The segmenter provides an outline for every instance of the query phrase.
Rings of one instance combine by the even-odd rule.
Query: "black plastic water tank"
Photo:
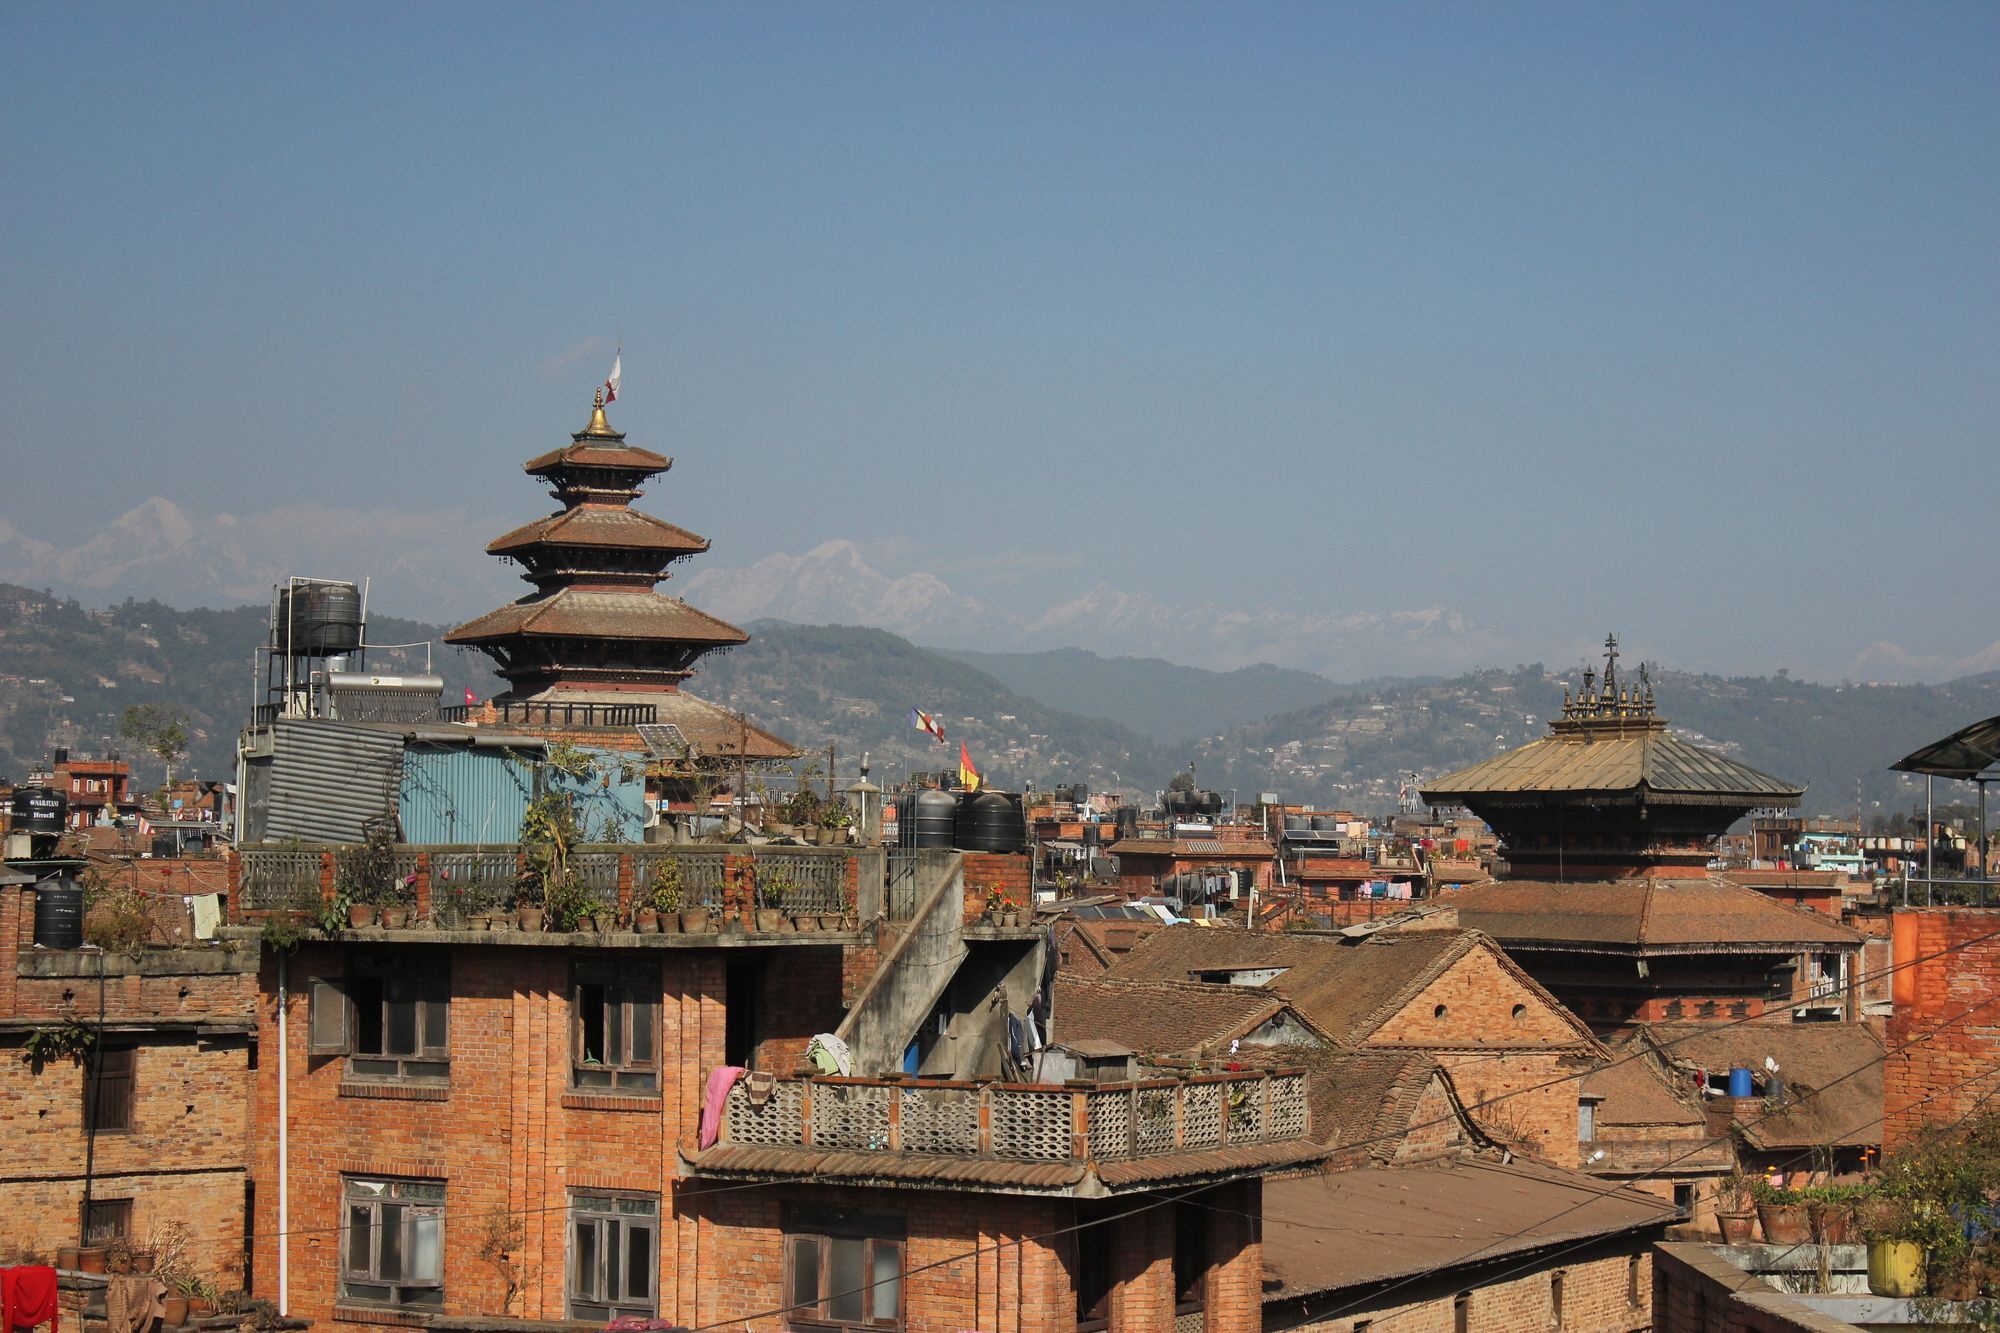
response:
[[[1027,834],[1019,794],[994,791],[982,791],[968,796],[959,803],[955,825],[954,846],[963,850],[1007,853],[1019,851],[1026,846]]]
[[[291,650],[296,654],[322,656],[353,652],[361,646],[362,634],[360,594],[353,584],[328,582],[300,583],[280,592],[275,633],[276,647],[284,648],[289,630]]]
[[[908,845],[914,847],[949,848],[954,846],[954,829],[959,800],[953,793],[927,788],[914,794],[909,817],[911,830]]]
[[[1220,814],[1223,807],[1223,798],[1218,792],[1204,790],[1199,794],[1197,806],[1200,813],[1212,819]]]
[[[1317,832],[1338,832],[1338,821],[1332,816],[1314,815],[1311,819],[1311,828]]]
[[[65,830],[67,819],[67,797],[62,791],[40,786],[23,786],[15,790],[11,799],[11,829],[16,832],[60,836]]]
[[[44,948],[59,949],[77,949],[83,944],[83,888],[74,881],[59,878],[40,882],[35,887],[34,942]]]
[[[1284,828],[1286,832],[1308,832],[1311,828],[1310,817],[1302,816],[1286,815],[1284,819]]]

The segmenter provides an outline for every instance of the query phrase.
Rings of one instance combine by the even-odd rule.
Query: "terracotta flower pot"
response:
[[[1849,1242],[1852,1218],[1851,1210],[1847,1206],[1838,1204],[1812,1203],[1808,1209],[1813,1231],[1820,1242],[1826,1244],[1844,1244]]]
[[[638,934],[658,934],[661,928],[659,912],[649,908],[634,912],[633,927]]]
[[[348,907],[348,921],[351,928],[364,928],[372,926],[376,922],[377,910],[373,904],[355,903]]]
[[[78,1265],[78,1256],[80,1247],[76,1246],[58,1247],[55,1266],[59,1269],[75,1271]]]
[[[1757,1207],[1758,1217],[1766,1243],[1785,1245],[1807,1243],[1810,1239],[1810,1225],[1804,1204],[1774,1204],[1760,1203]]]
[[[517,929],[526,932],[538,932],[543,930],[546,913],[542,906],[517,908],[516,919]]]
[[[695,908],[684,908],[680,915],[681,929],[689,933],[707,932],[710,928],[710,913],[707,907],[697,907]]]
[[[781,930],[785,917],[781,910],[768,908],[754,909],[753,928],[760,933],[775,933]]]
[[[88,1273],[101,1274],[106,1273],[107,1259],[107,1250],[102,1247],[81,1247],[78,1252],[77,1261],[77,1270]]]
[[[793,918],[794,929],[800,932],[818,932],[820,928],[820,918],[816,915],[801,915]]]
[[[200,1318],[214,1313],[214,1303],[206,1298],[200,1297],[189,1297],[188,1302],[188,1315],[190,1319]]]
[[[188,1300],[185,1296],[171,1295],[165,1298],[162,1320],[163,1324],[176,1327],[184,1325],[188,1318]]]
[[[1757,1215],[1751,1211],[1718,1211],[1716,1216],[1724,1244],[1741,1246],[1751,1242]]]
[[[380,914],[380,923],[386,929],[403,929],[407,927],[409,921],[410,911],[407,907],[384,907]]]

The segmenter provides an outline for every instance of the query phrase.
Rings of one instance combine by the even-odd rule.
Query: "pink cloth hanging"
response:
[[[698,1148],[703,1149],[713,1146],[718,1140],[729,1093],[735,1084],[747,1071],[742,1067],[723,1065],[713,1069],[707,1081],[698,1137]]]

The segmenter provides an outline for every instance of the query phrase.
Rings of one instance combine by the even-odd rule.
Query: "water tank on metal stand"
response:
[[[362,646],[361,596],[355,584],[332,582],[299,582],[280,590],[273,630],[273,645],[282,651],[288,647],[293,656],[329,656],[354,652]]]
[[[76,949],[83,945],[83,888],[73,880],[59,877],[39,882],[35,887],[34,941],[38,946],[51,949]]]

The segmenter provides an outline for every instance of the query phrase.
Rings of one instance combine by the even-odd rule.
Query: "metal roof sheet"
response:
[[[1587,728],[1551,735],[1422,785],[1422,796],[1432,802],[1462,801],[1495,794],[1643,795],[1647,799],[1676,803],[1767,805],[1795,805],[1804,789],[1680,739],[1660,726],[1634,726],[1623,729]]]
[[[2000,761],[2000,715],[1971,725],[1920,748],[1891,766],[1892,770],[1964,780],[1970,780]]]

